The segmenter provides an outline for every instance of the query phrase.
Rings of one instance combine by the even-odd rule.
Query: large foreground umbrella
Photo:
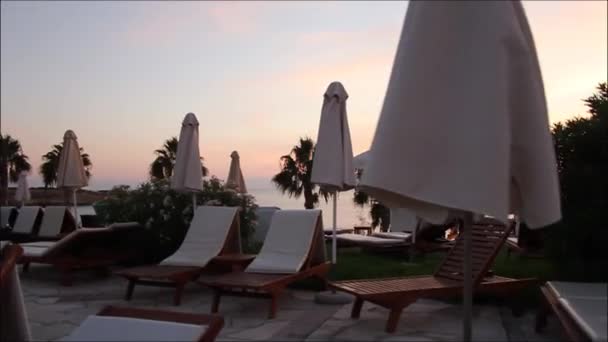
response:
[[[441,223],[452,212],[465,218],[464,317],[464,340],[471,339],[472,282],[471,277],[471,229],[472,213],[490,215],[506,222],[509,212],[515,212],[531,227],[541,227],[559,220],[561,215],[555,157],[550,134],[542,79],[533,41],[522,5],[519,1],[466,2],[411,1],[409,6],[384,103],[370,151],[370,158],[360,184],[363,190],[389,206],[414,208],[418,216],[432,223]]]
[[[359,154],[353,158],[353,166],[355,169],[359,169],[361,170],[365,169],[366,165],[368,164],[369,156],[369,150]]]
[[[346,102],[348,95],[340,82],[332,82],[325,91],[316,146],[313,161],[313,165],[311,177],[311,182],[318,185],[325,190],[333,193],[333,207],[332,264],[336,262],[337,192],[352,189],[355,185],[355,176],[353,164],[353,155],[350,135],[346,111]]]
[[[15,194],[15,199],[16,201],[21,203],[22,206],[28,201],[32,198],[30,193],[29,186],[27,178],[28,173],[26,171],[22,171],[19,175],[19,177]]]
[[[240,159],[239,155],[237,151],[233,151],[230,156],[231,158],[231,162],[229,170],[229,174],[226,182],[226,186],[231,188],[235,190],[239,193],[247,193],[247,191],[240,165]]]
[[[192,192],[193,202],[193,212],[196,206],[196,192],[203,190],[202,177],[202,168],[199,149],[199,123],[196,117],[193,113],[188,113],[185,117],[183,121],[178,143],[177,153],[175,165],[171,179],[171,187],[177,191]]]
[[[81,224],[77,210],[77,202],[76,191],[80,188],[87,186],[88,182],[76,135],[72,130],[67,130],[64,135],[63,142],[63,146],[60,154],[57,178],[57,186],[60,188],[64,188],[72,190],[74,215],[77,221],[79,228]]]

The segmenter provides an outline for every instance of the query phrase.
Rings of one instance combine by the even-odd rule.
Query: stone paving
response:
[[[278,318],[267,320],[268,304],[267,299],[222,296],[220,311],[225,317],[225,325],[217,341],[249,341],[256,340],[279,341],[459,341],[461,334],[461,306],[433,300],[420,300],[409,307],[403,313],[396,334],[386,334],[384,328],[388,313],[386,309],[365,302],[359,320],[349,319],[351,305],[321,305],[314,302],[315,292],[299,290],[288,290],[279,303]],[[47,266],[31,265],[29,273],[20,275],[32,334],[34,340],[57,340],[68,334],[88,316],[94,314],[107,304],[159,308],[179,311],[201,313],[209,312],[211,304],[211,291],[193,283],[186,288],[182,305],[177,307],[171,305],[172,289],[139,286],[135,288],[133,300],[129,302],[122,300],[127,283],[124,279],[112,276],[103,276],[88,272],[81,272],[76,275],[73,287],[60,287],[57,272]],[[509,308],[486,305],[474,305],[474,341],[553,341],[560,337],[557,323],[550,319],[546,334],[540,335],[533,332],[534,312],[529,312],[519,317],[513,317]]]

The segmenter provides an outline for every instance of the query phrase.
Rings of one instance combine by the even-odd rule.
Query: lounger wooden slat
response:
[[[325,284],[330,265],[326,260],[323,233],[323,228],[320,211],[306,210],[283,210],[275,213],[260,254],[246,270],[219,275],[204,275],[199,278],[198,282],[202,285],[212,288],[214,292],[214,297],[211,309],[212,314],[218,312],[220,301],[222,295],[257,297],[266,297],[271,299],[269,314],[269,318],[276,317],[278,298],[288,285],[296,281],[312,277],[320,278]],[[259,267],[273,258],[278,257],[272,251],[271,244],[279,242],[277,237],[282,237],[284,232],[288,232],[302,222],[296,222],[292,225],[283,225],[287,220],[292,218],[305,220],[304,228],[296,232],[307,234],[310,241],[303,260],[297,270],[291,271],[284,270],[279,272],[266,267],[263,271]],[[302,237],[297,243],[307,243]],[[282,248],[284,253],[290,249]],[[283,257],[290,259],[290,254]],[[264,262],[255,263],[259,260],[264,260]],[[297,237],[291,236],[292,239]]]
[[[430,276],[407,277],[364,280],[354,280],[329,283],[331,287],[354,295],[356,299],[351,314],[351,318],[358,318],[364,301],[369,301],[378,305],[388,308],[390,311],[385,330],[390,333],[395,332],[402,310],[419,298],[450,296],[461,294],[463,283],[463,276],[464,242],[463,237],[459,236],[454,246],[440,264],[434,275]],[[514,279],[488,275],[488,270],[507,237],[511,228],[504,225],[489,226],[485,225],[473,225],[472,232],[474,237],[473,244],[473,262],[472,277],[473,283],[478,291],[488,291],[501,294],[507,294],[535,283],[536,279]]]

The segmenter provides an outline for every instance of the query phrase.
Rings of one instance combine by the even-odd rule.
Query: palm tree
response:
[[[177,154],[178,141],[177,137],[172,137],[165,141],[162,148],[154,151],[157,156],[150,166],[149,174],[152,179],[160,180],[161,179],[168,179],[172,176]],[[203,157],[200,157],[203,176],[207,176],[209,171],[203,164]]]
[[[307,138],[300,138],[299,145],[294,146],[288,155],[281,156],[280,161],[281,171],[272,178],[272,181],[283,194],[287,193],[291,197],[299,198],[303,193],[305,201],[304,207],[312,210],[319,201],[319,195],[323,196],[326,201],[330,193],[320,190],[317,193],[317,187],[311,183],[311,176],[313,163],[314,145],[313,139]]]
[[[366,193],[356,188],[354,192],[353,202],[357,205],[363,208],[366,204],[370,206],[370,215],[372,219],[372,227],[380,226],[381,231],[387,231],[389,227],[390,223],[390,209],[374,198],[370,196]],[[363,170],[357,168],[356,173],[357,179],[361,177]]]
[[[18,179],[20,172],[25,171],[31,171],[31,166],[27,157],[23,152],[20,142],[7,134],[5,135],[0,134],[0,203],[4,203],[7,204],[8,198],[8,186],[9,182],[15,183]]]
[[[40,164],[39,173],[42,177],[45,188],[51,187],[56,185],[60,154],[63,148],[63,143],[52,145],[52,150],[41,156],[44,163]],[[93,166],[89,155],[85,153],[82,147],[80,147],[81,156],[85,170],[86,176],[89,180],[92,174],[91,171]]]

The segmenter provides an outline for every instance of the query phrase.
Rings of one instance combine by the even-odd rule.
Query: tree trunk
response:
[[[304,203],[305,209],[314,209],[314,197],[312,189],[312,187],[305,186],[304,188],[304,192],[305,204]]]

